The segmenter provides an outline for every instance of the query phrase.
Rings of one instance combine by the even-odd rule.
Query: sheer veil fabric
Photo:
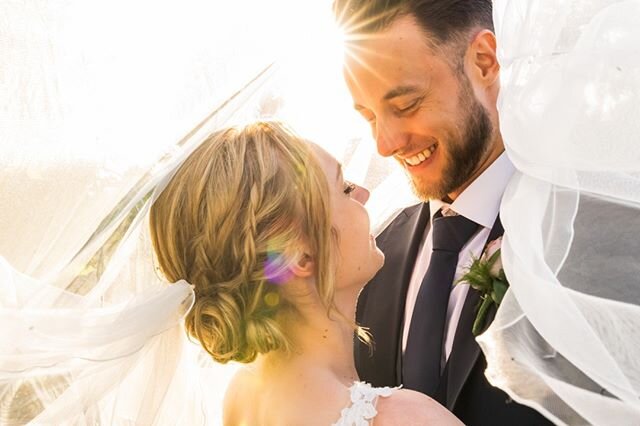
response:
[[[0,4],[0,96],[4,101],[1,114],[0,241],[0,424],[220,425],[224,388],[238,366],[217,364],[185,336],[182,320],[195,299],[189,283],[166,283],[155,269],[147,226],[148,208],[178,167],[207,134],[222,127],[259,119],[282,119],[304,136],[321,144],[345,163],[345,176],[375,188],[372,207],[381,211],[376,218],[387,218],[386,208],[403,205],[374,196],[405,178],[386,162],[376,159],[366,126],[361,126],[342,86],[339,54],[333,57],[324,45],[340,45],[323,32],[333,20],[329,1],[305,5],[293,0],[214,2],[202,0],[153,2],[64,0],[29,2],[11,1]]]
[[[7,101],[1,113],[2,153],[0,236],[0,422],[4,424],[214,424],[220,417],[220,403],[230,372],[211,363],[186,338],[180,322],[194,300],[189,283],[166,285],[155,271],[146,224],[147,210],[156,192],[204,134],[231,119],[264,82],[268,72],[246,86],[268,63],[257,51],[251,62],[224,48],[223,19],[205,8],[205,2],[192,2],[192,8],[174,4],[114,2],[110,4],[80,1],[42,2],[5,2],[0,6],[2,66],[1,97]],[[188,133],[215,105],[225,106]],[[217,44],[215,54],[207,55],[211,43]],[[169,30],[180,22],[179,32]]]
[[[194,300],[189,283],[165,283],[155,270],[147,229],[147,209],[175,170],[209,131],[258,118],[283,118],[304,136],[321,144],[344,163],[346,177],[373,189],[368,207],[378,230],[398,209],[414,201],[402,172],[377,158],[366,127],[354,113],[339,72],[321,46],[330,36],[314,23],[331,21],[330,2],[219,2],[192,0],[186,2],[10,1],[0,4],[0,98],[6,101],[0,113],[0,202],[0,424],[220,424],[221,395],[236,367],[216,365],[185,337],[181,322]],[[639,1],[591,1],[495,0],[494,9],[503,75],[500,103],[501,125],[507,149],[518,170],[506,193],[501,212],[506,235],[503,245],[504,265],[512,285],[490,329],[478,339],[489,359],[489,379],[518,400],[539,410],[560,424],[638,424],[640,297],[638,290],[640,217],[640,147],[637,143],[640,81]]]
[[[488,359],[487,377],[516,400],[536,408],[558,424],[640,424],[640,152],[638,118],[640,114],[640,26],[640,1],[589,0],[559,2],[542,0],[496,0],[493,5],[503,77],[499,106],[502,131],[509,156],[518,170],[504,196],[500,214],[505,228],[503,262],[511,287],[490,328],[478,339]]]

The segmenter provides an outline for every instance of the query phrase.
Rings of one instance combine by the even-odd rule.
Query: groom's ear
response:
[[[500,66],[498,62],[496,50],[497,47],[495,34],[489,30],[481,30],[474,38],[471,42],[467,50],[465,58],[466,66],[470,78],[477,83],[487,88],[491,87],[498,81],[499,77]]]

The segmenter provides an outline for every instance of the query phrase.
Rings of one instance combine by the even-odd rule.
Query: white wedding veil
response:
[[[512,285],[490,329],[478,338],[488,360],[487,378],[495,385],[507,391],[513,399],[533,407],[558,424],[640,425],[640,139],[640,2],[604,0],[496,0],[494,9],[502,74],[499,109],[502,132],[508,153],[518,170],[504,196],[500,214],[506,231],[502,249],[505,271]]]
[[[27,2],[11,0],[0,4],[0,167],[0,424],[100,424],[185,425],[221,423],[221,397],[235,366],[218,366],[186,338],[181,321],[194,299],[189,283],[167,283],[156,273],[147,228],[147,209],[177,167],[211,130],[260,118],[284,119],[304,136],[323,145],[345,165],[345,176],[374,190],[368,208],[376,227],[382,226],[392,213],[413,200],[402,172],[377,157],[366,123],[355,115],[340,73],[339,56],[325,46],[340,43],[332,38],[330,1],[152,1],[38,0]],[[489,361],[488,378],[518,401],[530,405],[559,424],[636,424],[640,422],[640,281],[640,143],[636,143],[640,105],[640,1],[587,0],[495,0],[494,13],[503,76],[499,108],[505,145],[518,171],[507,189],[500,214],[507,234],[503,244],[504,265],[512,285],[490,329],[478,339]]]
[[[214,2],[202,0],[155,2],[73,0],[36,2],[11,1],[0,3],[0,99],[4,100],[0,115],[0,203],[0,424],[98,424],[173,425],[220,424],[223,392],[236,366],[214,364],[198,345],[187,340],[181,321],[195,298],[188,282],[167,284],[155,269],[147,226],[148,208],[181,163],[209,133],[221,127],[263,118],[284,120],[306,137],[320,144],[345,163],[345,176],[382,190],[404,180],[374,155],[374,145],[361,136],[369,133],[352,110],[341,76],[339,40],[331,39],[333,20],[329,1],[307,3],[291,0]],[[375,217],[387,217],[385,209],[398,204],[379,199],[374,193],[372,208],[380,211]]]

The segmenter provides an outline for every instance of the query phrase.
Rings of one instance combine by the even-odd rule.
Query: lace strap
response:
[[[355,382],[350,388],[350,393],[351,405],[342,410],[340,419],[332,426],[368,426],[370,421],[377,415],[376,404],[379,396],[386,397],[391,395],[397,388],[384,387],[378,388],[364,382]]]

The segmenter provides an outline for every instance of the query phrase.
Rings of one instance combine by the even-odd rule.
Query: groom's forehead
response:
[[[378,41],[371,41],[345,54],[343,74],[350,91],[361,96],[374,96],[377,101],[387,100],[415,91],[417,87],[422,87],[436,74],[445,69],[450,72],[445,58],[435,52],[424,44],[416,46],[403,40],[392,45],[378,46]]]

